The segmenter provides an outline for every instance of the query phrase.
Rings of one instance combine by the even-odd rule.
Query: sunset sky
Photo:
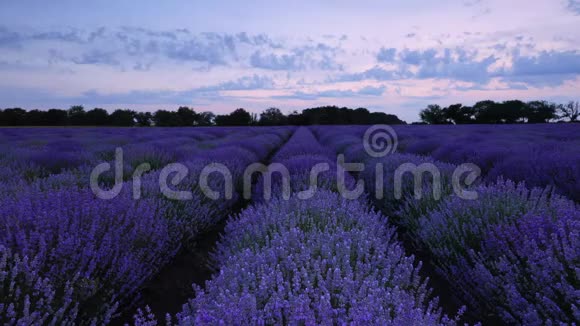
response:
[[[580,0],[513,0],[301,1],[152,1],[148,0],[84,1],[26,1],[0,0],[0,108],[21,107],[28,109],[65,108],[80,103],[86,107],[129,108],[137,110],[174,109],[181,105],[193,106],[197,111],[229,112],[241,106],[254,113],[275,105],[285,112],[321,105],[362,107],[394,114],[409,122],[418,120],[418,112],[428,104],[473,103],[480,100],[543,99],[560,102],[580,99]]]

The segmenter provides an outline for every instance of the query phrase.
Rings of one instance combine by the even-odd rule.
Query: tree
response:
[[[250,121],[250,125],[257,125],[259,121],[258,115],[256,113],[252,113],[250,114],[251,118]]]
[[[215,118],[215,124],[218,126],[229,126],[230,124],[229,115],[217,115]]]
[[[566,118],[570,120],[570,122],[576,122],[580,116],[580,103],[578,102],[570,101],[570,102],[564,105],[558,105],[557,109],[560,113],[560,117],[562,118]]]
[[[301,125],[305,125],[306,123],[304,116],[296,111],[293,111],[293,112],[289,114],[287,118],[288,122],[289,125],[293,125],[296,126]]]
[[[482,101],[476,103],[473,107],[474,109],[475,119],[477,123],[491,124],[495,124],[502,123],[502,117],[501,106],[495,102],[490,100]]]
[[[2,116],[2,124],[8,126],[19,126],[26,125],[26,111],[20,108],[10,108],[4,110]]]
[[[110,120],[112,125],[115,126],[126,126],[126,127],[135,125],[135,112],[131,110],[124,110],[118,109],[113,112],[110,116]]]
[[[162,127],[172,127],[179,126],[181,125],[181,121],[177,113],[175,112],[168,111],[164,110],[157,110],[153,116],[153,121],[155,124],[155,126]]]
[[[249,126],[252,122],[252,118],[251,114],[244,109],[240,108],[235,110],[235,111],[228,115],[218,115],[215,120],[216,125],[221,126]]]
[[[358,108],[356,109],[351,111],[349,115],[349,120],[351,124],[360,125],[364,125],[369,124],[370,113],[368,109],[364,108]]]
[[[302,113],[304,120],[307,125],[329,125],[348,124],[349,113],[349,109],[345,107],[341,108],[334,106],[324,106],[322,107],[309,108],[302,111]]]
[[[288,118],[291,124],[295,124],[295,121],[307,125],[338,125],[361,124],[405,124],[405,122],[400,120],[397,116],[380,112],[376,112],[370,113],[366,108],[359,108],[355,110],[346,107],[328,106],[321,107],[309,108],[302,111],[301,117],[298,120],[294,113],[290,116]]]
[[[46,113],[45,111],[35,110],[31,110],[26,113],[26,124],[32,126],[43,126],[45,123]]]
[[[545,101],[533,101],[527,103],[526,107],[525,114],[524,114],[527,119],[528,123],[545,123],[551,120],[556,118],[556,105]]]
[[[457,118],[456,123],[461,124],[467,124],[474,123],[475,121],[475,110],[473,107],[469,106],[462,106],[460,110],[459,114]]]
[[[239,108],[234,111],[230,116],[233,125],[245,126],[250,125],[252,121],[252,117],[249,112],[242,108]]]
[[[62,126],[67,125],[68,121],[68,116],[67,111],[59,109],[50,109],[45,116],[45,121],[44,125],[55,126]]]
[[[193,126],[197,118],[197,114],[194,110],[189,108],[190,107],[179,107],[177,112],[177,116],[179,120],[179,125],[182,126]]]
[[[282,113],[280,109],[276,108],[269,108],[260,114],[259,124],[267,126],[272,126],[283,125],[287,123],[287,119],[285,115]]]
[[[452,123],[456,124],[463,123],[464,118],[462,116],[462,109],[463,105],[461,104],[453,104],[455,105],[451,105],[448,107],[443,109],[443,114],[445,119],[447,123]]]
[[[475,118],[475,111],[473,107],[464,106],[461,104],[454,104],[442,109],[446,124],[447,123],[460,124],[464,124],[473,123]]]
[[[368,124],[383,124],[392,125],[401,124],[405,124],[407,123],[399,119],[396,115],[388,114],[387,114],[383,112],[373,112],[369,114],[369,117],[367,121]]]
[[[138,126],[143,127],[147,127],[151,126],[153,119],[153,117],[151,113],[149,112],[139,112],[135,114],[135,118],[137,125]]]
[[[96,126],[104,126],[109,124],[109,115],[107,111],[101,108],[95,108],[85,113],[86,123],[87,125]]]
[[[438,105],[428,105],[428,107],[424,109],[420,112],[420,117],[423,122],[430,124],[446,124],[447,122],[446,116],[444,110]]]
[[[526,104],[519,100],[512,100],[510,101],[506,101],[501,104],[501,109],[502,119],[504,123],[510,123],[523,122],[525,119]]]
[[[86,114],[83,106],[81,105],[76,105],[70,107],[67,113],[68,119],[70,125],[78,126],[87,124],[86,123]]]
[[[206,111],[201,113],[197,115],[196,125],[201,126],[210,126],[214,124],[215,114],[209,111]]]

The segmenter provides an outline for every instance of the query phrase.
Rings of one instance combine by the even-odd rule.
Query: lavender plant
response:
[[[3,288],[8,290],[8,302],[4,303],[6,316],[13,320],[25,320],[31,316],[35,318],[52,318],[56,316],[55,323],[66,323],[71,320],[78,324],[106,323],[117,310],[120,303],[130,303],[137,289],[173,256],[178,247],[166,222],[158,217],[163,209],[156,201],[136,201],[126,196],[106,203],[96,197],[88,190],[74,188],[45,192],[29,191],[16,199],[10,198],[0,199],[0,246],[10,250],[3,254],[5,274]]]
[[[578,233],[578,229],[571,229],[558,235],[558,231],[568,219],[565,215],[578,210],[574,203],[549,191],[538,189],[529,190],[522,184],[500,180],[497,184],[477,187],[479,199],[469,201],[453,196],[444,201],[435,209],[420,219],[418,233],[420,242],[428,248],[440,273],[449,280],[459,295],[473,306],[481,309],[479,313],[490,313],[501,316],[506,322],[540,320],[539,315],[526,315],[522,311],[531,312],[534,305],[548,305],[550,300],[562,300],[564,305],[574,305],[570,295],[562,297],[557,294],[548,300],[549,292],[535,292],[534,288],[529,286],[530,278],[551,273],[554,280],[568,277],[574,274],[567,274],[576,264],[571,256],[578,255],[565,242],[550,244],[546,241],[568,238]],[[566,259],[559,265],[548,264],[534,271],[528,269],[529,259],[548,258],[553,261],[562,255],[566,255]],[[553,314],[543,321],[558,320],[558,314]],[[529,251],[535,246],[548,246],[543,249]],[[573,279],[568,279],[569,284],[578,284]],[[559,285],[562,289],[566,288],[566,282]],[[528,216],[543,216],[542,220]],[[489,295],[497,299],[490,301]],[[577,228],[577,223],[569,225]],[[535,228],[536,232],[527,232]],[[544,307],[544,313],[550,310]],[[525,238],[535,233],[532,238]]]
[[[580,294],[578,290],[580,283],[580,276],[578,268],[580,264],[580,210],[563,207],[553,215],[543,212],[526,214],[515,222],[503,225],[497,225],[486,234],[479,252],[469,251],[473,264],[467,268],[458,281],[465,285],[464,289],[470,289],[468,297],[472,299],[472,306],[483,306],[481,310],[495,311],[506,323],[532,325],[559,324],[565,323],[572,324],[580,319]]]
[[[178,325],[220,324],[316,324],[375,323],[396,325],[407,324],[439,324],[452,322],[446,317],[442,317],[435,301],[430,300],[425,281],[420,279],[412,257],[407,257],[394,236],[394,229],[386,227],[385,217],[369,211],[362,202],[345,200],[335,193],[323,191],[316,194],[313,199],[304,201],[294,197],[289,201],[275,199],[270,204],[250,207],[227,225],[225,235],[218,245],[218,251],[215,258],[220,271],[206,286],[205,290],[197,288],[197,296],[188,303],[177,317]]]

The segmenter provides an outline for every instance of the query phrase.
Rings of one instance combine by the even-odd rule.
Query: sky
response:
[[[135,0],[67,1],[0,0],[0,108],[19,107],[30,109],[66,108],[80,103],[87,108],[100,107],[108,109],[127,108],[143,111],[191,106],[199,111],[226,113],[240,107],[258,113],[269,107],[278,107],[284,112],[324,105],[359,107],[397,115],[408,122],[417,121],[419,111],[429,104],[447,105],[457,103],[471,105],[480,100],[539,99],[560,102],[580,99],[580,0],[460,0],[354,1],[336,0],[302,1],[170,1]]]

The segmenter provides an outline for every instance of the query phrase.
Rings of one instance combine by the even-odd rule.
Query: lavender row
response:
[[[413,263],[413,258],[405,256],[404,251],[396,240],[394,229],[386,227],[387,223],[383,216],[369,211],[364,201],[345,200],[336,191],[336,167],[333,153],[323,148],[307,128],[297,130],[288,142],[277,152],[271,161],[285,165],[290,172],[292,196],[287,201],[281,192],[279,179],[274,179],[274,197],[266,204],[263,197],[253,197],[259,203],[247,209],[236,218],[229,221],[214,257],[215,265],[220,272],[206,284],[205,290],[197,288],[197,294],[176,317],[178,325],[217,324],[332,324],[340,323],[425,324],[453,323],[438,310],[436,301],[429,301],[429,291]],[[315,163],[329,164],[330,171],[319,176],[317,188],[310,199],[305,200],[296,194],[310,188],[309,173]],[[136,323],[140,325],[155,323],[152,317],[144,314],[137,317]],[[263,184],[261,178],[255,188],[262,189]]]
[[[580,258],[580,211],[574,203],[548,190],[536,189],[528,190],[525,185],[503,180],[474,186],[471,190],[478,192],[478,200],[465,200],[454,194],[449,184],[454,166],[439,162],[431,158],[406,154],[392,154],[382,159],[371,159],[359,146],[355,135],[342,141],[333,141],[332,132],[318,129],[319,137],[328,142],[329,146],[346,153],[350,159],[365,161],[371,168],[360,175],[368,187],[367,191],[375,201],[375,206],[396,217],[394,221],[406,229],[419,246],[428,249],[438,272],[449,281],[455,292],[478,316],[493,315],[510,324],[534,325],[568,323],[579,320],[578,305],[580,301],[578,265]],[[403,163],[423,164],[430,163],[437,166],[442,175],[442,199],[436,200],[431,196],[432,180],[426,178],[421,185],[423,197],[417,200],[413,191],[414,181],[411,174],[402,180],[402,198],[398,201],[392,194],[394,171]],[[385,193],[383,198],[377,199],[374,186],[375,174],[373,167],[378,163],[383,164]]]
[[[223,239],[218,245],[216,260],[221,272],[206,284],[205,290],[198,288],[196,297],[188,302],[176,317],[178,325],[232,324],[308,324],[360,324],[375,323],[389,325],[417,324],[430,325],[453,323],[438,310],[436,301],[429,301],[429,292],[413,264],[413,258],[405,256],[404,251],[395,239],[394,229],[386,227],[386,219],[380,215],[370,212],[362,202],[343,199],[339,194],[325,190],[317,192],[309,201],[292,196],[290,200],[275,198],[268,204],[250,207],[228,223]],[[137,317],[137,325],[149,324],[150,320],[144,315]]]
[[[246,168],[250,165],[264,160],[290,136],[291,128],[279,128],[264,131],[263,133],[247,137],[238,137],[232,141],[224,142],[219,146],[206,150],[199,155],[194,156],[182,164],[187,168],[188,173],[177,184],[172,186],[172,191],[185,191],[192,195],[189,200],[176,200],[166,198],[159,186],[160,171],[148,174],[142,180],[143,191],[142,195],[146,198],[156,198],[169,205],[170,219],[178,223],[182,239],[187,243],[191,242],[201,233],[206,231],[231,213],[235,205],[241,200],[243,188],[243,178]],[[213,164],[219,164],[226,168],[230,175],[230,179],[218,173],[210,174],[208,182],[209,188],[217,193],[217,198],[211,198],[200,187],[200,177],[204,168]],[[227,189],[231,185],[231,192]]]
[[[181,182],[180,187],[188,188],[198,195],[187,201],[175,201],[162,197],[157,184],[158,171],[144,175],[142,182],[142,199],[133,200],[132,183],[126,181],[120,194],[111,201],[97,199],[85,184],[77,184],[78,178],[87,178],[77,170],[78,175],[67,172],[51,176],[45,180],[50,186],[35,184],[20,189],[17,196],[3,196],[1,200],[0,229],[0,319],[9,324],[107,324],[112,316],[134,300],[140,286],[170,260],[182,244],[182,240],[189,240],[226,215],[235,201],[211,200],[201,196],[194,176],[208,160],[228,165],[235,171],[243,170],[243,166],[261,158],[279,145],[290,132],[287,128],[280,128],[268,134],[256,132],[241,132],[228,149],[226,142],[217,143],[196,155],[191,155],[184,164],[190,167],[190,178]],[[223,181],[213,176],[209,183],[218,190]],[[260,144],[259,149],[251,145],[243,149],[246,144]],[[267,141],[261,141],[261,136],[266,136]]]
[[[0,184],[4,193],[14,191],[36,181],[60,174],[88,176],[92,168],[102,162],[109,162],[115,159],[115,150],[118,146],[123,149],[124,179],[128,181],[136,167],[143,163],[148,163],[154,169],[158,169],[169,163],[187,161],[202,154],[207,148],[215,148],[236,140],[253,136],[262,133],[257,129],[226,128],[212,129],[208,128],[136,129],[112,128],[88,128],[78,129],[56,128],[37,128],[33,134],[27,129],[0,129]]]
[[[0,263],[0,317],[7,325],[40,324],[106,324],[117,310],[119,303],[130,301],[137,288],[171,258],[178,247],[168,223],[157,216],[164,214],[164,209],[158,202],[151,200],[134,201],[130,196],[122,195],[113,201],[105,203],[96,199],[88,189],[64,189],[48,192],[30,192],[22,194],[18,199],[5,198],[0,201],[2,207],[0,241],[2,252]]]
[[[455,164],[472,163],[480,167],[486,180],[492,183],[500,177],[517,182],[525,182],[528,187],[553,187],[560,193],[576,201],[580,201],[580,152],[576,149],[580,147],[580,126],[576,124],[544,124],[540,125],[512,125],[508,126],[496,125],[442,126],[393,126],[398,138],[398,152],[430,156],[439,161]],[[323,143],[336,145],[352,142],[358,149],[362,150],[363,136],[367,127],[355,126],[329,128],[321,127],[317,129],[324,130]]]
[[[293,193],[302,192],[310,190],[313,193],[320,188],[324,189],[337,190],[337,172],[336,157],[333,152],[323,147],[309,129],[302,127],[297,130],[288,141],[272,158],[271,162],[281,166],[288,171],[290,191],[286,195]],[[271,197],[283,196],[283,178],[279,172],[272,175]],[[257,202],[266,200],[271,196],[265,196],[264,191],[264,178],[260,177],[255,185],[252,199]],[[317,174],[316,182],[311,182],[311,172],[316,164],[326,164],[325,169]],[[344,183],[349,186],[353,186],[354,180],[352,177],[346,173]]]
[[[578,288],[580,277],[578,266],[580,259],[580,211],[574,203],[551,192],[537,188],[529,190],[510,181],[499,181],[495,184],[478,186],[479,200],[467,201],[452,195],[434,209],[419,218],[418,238],[431,252],[441,274],[447,277],[458,293],[472,307],[482,314],[491,312],[510,324],[539,325],[577,322],[580,318],[579,310],[580,295]]]

